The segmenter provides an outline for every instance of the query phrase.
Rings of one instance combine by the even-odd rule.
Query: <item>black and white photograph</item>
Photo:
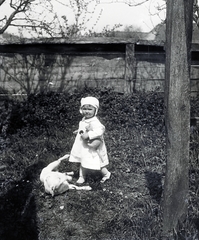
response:
[[[199,240],[199,0],[194,0],[0,0],[0,240]]]

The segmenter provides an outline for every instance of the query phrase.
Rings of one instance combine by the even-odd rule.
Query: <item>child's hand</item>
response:
[[[84,140],[87,140],[89,137],[88,133],[86,132],[81,134],[81,138]]]
[[[72,134],[77,134],[78,132],[78,130],[76,130],[72,132],[74,133]]]

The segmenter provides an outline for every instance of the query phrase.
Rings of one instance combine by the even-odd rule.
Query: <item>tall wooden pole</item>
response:
[[[166,34],[166,71],[165,94],[165,106],[166,128],[166,137],[167,141],[166,148],[167,163],[163,202],[163,235],[168,237],[172,235],[172,231],[176,228],[178,222],[182,221],[185,216],[187,211],[189,177],[188,179],[189,159],[189,139],[190,117],[190,56],[191,48],[192,28],[193,6],[193,0],[167,0]]]

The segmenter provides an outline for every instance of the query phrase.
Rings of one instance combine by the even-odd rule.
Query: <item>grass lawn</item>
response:
[[[0,202],[0,240],[6,240],[70,240],[124,240],[144,240],[161,239],[161,222],[162,216],[161,205],[166,164],[165,155],[165,138],[163,96],[157,93],[136,93],[129,95],[119,94],[110,90],[82,89],[72,95],[51,93],[29,97],[27,101],[18,102],[5,100],[1,100],[1,128],[2,136],[0,140],[1,151],[0,164],[0,181],[1,185]],[[99,118],[106,127],[105,139],[110,162],[109,169],[112,173],[111,179],[103,184],[100,183],[100,174],[96,172],[91,173],[87,183],[92,187],[92,191],[81,191],[71,190],[61,195],[52,197],[44,192],[44,188],[38,179],[41,169],[51,162],[70,152],[75,137],[72,132],[77,129],[78,123],[81,118],[79,111],[80,98],[88,95],[92,95],[99,98],[100,102]],[[186,220],[174,231],[173,239],[199,239],[199,204],[198,197],[199,169],[198,165],[199,147],[198,127],[192,125],[190,143],[190,185],[189,206]],[[73,181],[77,181],[79,165],[63,161],[59,167],[61,172],[74,170],[75,174]],[[199,109],[198,100],[193,100],[192,105],[192,115],[196,115]]]

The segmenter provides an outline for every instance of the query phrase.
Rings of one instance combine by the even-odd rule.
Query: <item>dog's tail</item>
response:
[[[77,186],[73,184],[70,184],[69,187],[69,189],[82,190],[84,190],[89,191],[93,189],[89,186]]]

